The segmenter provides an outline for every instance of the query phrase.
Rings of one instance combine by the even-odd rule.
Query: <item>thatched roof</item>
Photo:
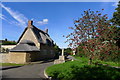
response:
[[[24,52],[35,51],[41,51],[35,46],[34,42],[28,40],[24,40],[19,43],[21,44],[15,45],[17,46],[13,48],[9,51],[12,52],[22,52],[20,51]]]
[[[33,25],[32,26],[32,21],[30,26],[29,24],[28,27],[26,27],[24,31],[20,37],[18,41],[18,43],[19,43],[24,34],[28,28],[32,28],[31,29],[36,37],[39,43],[48,44],[53,44],[53,40],[52,40],[47,32],[40,29],[39,29]],[[29,20],[29,22],[30,22],[30,21]]]

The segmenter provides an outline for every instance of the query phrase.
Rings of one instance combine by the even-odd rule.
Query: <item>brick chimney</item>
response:
[[[28,27],[32,27],[33,23],[33,21],[29,20],[28,23]]]
[[[48,33],[48,29],[45,29],[45,32]]]

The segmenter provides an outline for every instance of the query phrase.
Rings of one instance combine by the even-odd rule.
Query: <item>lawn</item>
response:
[[[116,62],[108,61],[94,60],[93,59],[93,63],[103,64],[107,65],[112,66],[120,67],[120,63]],[[82,57],[74,56],[75,58],[83,62],[88,62],[88,58]]]
[[[26,64],[21,64],[9,63],[0,63],[0,66],[21,66]]]
[[[79,60],[73,61],[69,61],[61,64],[57,64],[49,67],[46,69],[46,73],[53,78],[61,80],[118,80],[120,77],[120,69],[118,68],[114,68],[107,66],[99,65],[91,64],[93,65],[88,65],[88,59],[86,58],[74,57]]]

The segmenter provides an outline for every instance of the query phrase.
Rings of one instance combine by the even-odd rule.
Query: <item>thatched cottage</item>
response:
[[[55,54],[54,55],[53,41],[50,37],[48,33],[48,29],[47,29],[44,31],[40,29],[39,29],[33,25],[33,21],[28,21],[28,25],[23,32],[18,41],[18,44],[15,46],[17,47],[15,47],[10,50],[9,57],[9,62],[14,63],[23,63],[30,62],[32,61],[45,59],[50,58],[54,58]]]

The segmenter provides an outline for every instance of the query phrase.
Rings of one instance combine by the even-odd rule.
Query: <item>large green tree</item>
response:
[[[111,20],[114,24],[120,26],[120,1],[118,2],[118,6],[115,10],[117,11],[113,13],[113,18]]]

